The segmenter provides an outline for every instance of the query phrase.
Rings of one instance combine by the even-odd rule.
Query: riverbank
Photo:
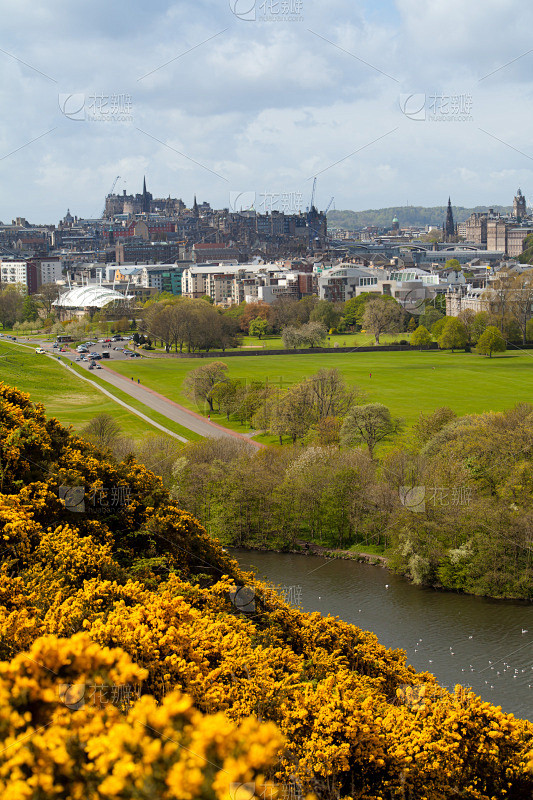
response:
[[[344,550],[336,548],[330,548],[302,540],[296,540],[296,548],[282,548],[251,547],[241,546],[233,548],[247,552],[254,552],[286,554],[323,557],[333,560],[350,560],[359,563],[366,563],[376,566],[380,566],[388,568],[388,559],[380,555],[351,550]]]

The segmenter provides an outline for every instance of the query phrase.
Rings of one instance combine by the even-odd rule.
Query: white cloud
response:
[[[304,2],[302,23],[261,24],[239,21],[224,0],[155,0],[150,5],[134,0],[72,4],[62,0],[50,0],[44,8],[22,0],[0,0],[3,28],[0,57],[3,79],[0,89],[0,176],[4,189],[0,198],[0,219],[22,215],[35,220],[56,222],[68,206],[77,214],[91,214],[100,209],[116,174],[129,191],[138,191],[145,172],[150,190],[157,195],[176,195],[191,203],[193,193],[217,206],[227,205],[229,191],[301,191],[307,199],[313,175],[318,173],[318,199],[323,208],[334,194],[337,208],[368,208],[404,203],[441,205],[450,193],[456,204],[509,203],[519,183],[526,194],[533,169],[533,150],[530,146],[531,53],[479,82],[479,78],[527,51],[533,11],[518,0],[469,0],[396,1],[396,13],[389,2],[355,6],[336,0],[326,4]],[[401,92],[438,93],[471,95],[473,123],[414,122],[401,114],[397,100]],[[74,122],[62,115],[57,102],[59,92],[131,96],[133,123]]]

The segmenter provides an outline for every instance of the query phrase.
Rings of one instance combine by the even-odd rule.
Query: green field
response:
[[[324,346],[331,347],[351,347],[374,346],[375,342],[375,338],[372,334],[359,332],[355,333],[333,334],[329,336]],[[243,336],[241,342],[241,346],[233,349],[241,350],[246,349],[284,349],[284,347],[281,336],[272,335],[261,338],[250,336]],[[400,340],[409,341],[411,333],[402,333],[400,334],[382,334],[380,337],[380,344],[387,344],[400,342]]]
[[[373,346],[375,342],[373,334],[357,332],[357,333],[331,334],[325,344],[325,346],[333,348],[336,344],[339,347],[352,347]],[[235,348],[228,348],[229,350],[266,349],[285,349],[280,335],[270,335],[261,338],[250,336],[244,336],[240,337],[241,344]],[[382,334],[380,337],[380,344],[385,344],[396,343],[402,340],[409,341],[411,333],[401,333],[399,334]],[[161,352],[165,352],[165,349],[159,345],[154,349]]]
[[[0,346],[0,380],[30,394],[33,402],[43,402],[48,416],[56,416],[65,427],[71,425],[77,430],[82,429],[94,416],[104,413],[113,415],[125,435],[137,440],[158,432],[155,428],[117,404],[84,381],[78,379],[63,367],[48,357],[35,354],[29,349],[2,342]],[[156,419],[173,431],[172,424],[166,425],[166,419]],[[149,415],[151,411],[138,404],[140,410]],[[130,397],[125,395],[120,398],[129,403]],[[131,405],[136,407],[135,401],[131,401]],[[187,431],[183,435],[189,437]]]
[[[492,410],[497,411],[513,406],[518,401],[533,401],[533,351],[510,353],[491,359],[472,353],[441,351],[410,351],[412,352],[343,353],[299,355],[232,357],[226,359],[229,376],[246,380],[258,380],[286,388],[290,384],[314,373],[322,368],[338,368],[348,383],[357,385],[366,392],[369,402],[382,402],[409,424],[413,423],[421,412],[429,412],[440,406],[449,406],[460,415]],[[182,383],[188,371],[207,363],[208,359],[143,359],[115,363],[112,368],[124,375],[139,377],[142,383],[175,401],[191,408],[197,408],[182,395]],[[225,418],[216,416],[216,421],[224,424]],[[231,424],[232,428],[239,430],[238,424]]]

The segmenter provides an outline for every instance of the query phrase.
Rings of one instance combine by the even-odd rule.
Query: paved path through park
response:
[[[100,362],[102,367],[98,372],[98,378],[121,390],[167,418],[204,437],[227,438],[232,438],[246,441],[257,447],[263,446],[255,442],[245,435],[231,430],[215,423],[209,421],[201,415],[182,406],[155,391],[144,386],[117,372]],[[140,414],[135,409],[131,409],[133,413]],[[83,362],[79,365],[85,367],[85,363]]]

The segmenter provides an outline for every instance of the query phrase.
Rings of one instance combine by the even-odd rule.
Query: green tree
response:
[[[478,341],[480,337],[487,327],[489,323],[489,315],[487,311],[481,311],[476,313],[472,322],[471,329],[471,338],[474,345]]]
[[[0,322],[5,330],[7,328],[12,328],[15,322],[22,320],[24,298],[19,289],[14,286],[9,287],[0,292]]]
[[[267,319],[260,317],[256,317],[250,321],[249,328],[249,336],[257,336],[260,340],[262,336],[270,334],[272,331],[272,327]]]
[[[439,407],[434,412],[427,414],[420,413],[419,417],[413,428],[414,435],[421,443],[425,444],[447,425],[455,419],[456,415],[454,411],[447,407]]]
[[[456,317],[446,318],[446,322],[438,339],[438,344],[441,349],[451,349],[452,353],[456,349],[464,348],[466,346],[468,337],[464,324]]]
[[[430,307],[425,309],[425,312],[419,316],[419,325],[425,326],[428,330],[432,331],[434,324],[439,320],[443,318],[443,314],[435,308]]]
[[[491,358],[493,352],[505,352],[506,348],[506,343],[501,333],[497,327],[489,325],[479,339],[476,348],[478,353],[489,356]]]
[[[445,269],[449,270],[453,270],[458,272],[461,271],[461,265],[459,261],[455,258],[451,258],[446,261],[445,265]]]
[[[318,322],[325,326],[327,330],[337,327],[341,316],[339,312],[331,302],[326,300],[318,300],[311,312],[310,317],[310,322]]]
[[[365,292],[357,296],[352,298],[345,303],[344,310],[344,318],[347,325],[352,328],[361,328],[363,316],[366,304],[370,298],[375,296],[373,293]]]
[[[341,431],[341,442],[345,445],[366,444],[371,459],[373,460],[376,445],[380,442],[399,432],[402,426],[402,420],[398,418],[393,418],[390,411],[385,405],[378,403],[372,403],[365,405],[352,407],[346,416]]]
[[[23,302],[22,311],[22,316],[25,321],[33,321],[37,320],[39,308],[34,296],[32,295],[26,295]]]
[[[432,337],[428,330],[423,325],[419,325],[413,333],[411,337],[411,344],[414,346],[419,346],[421,347],[429,345],[432,341]]]

